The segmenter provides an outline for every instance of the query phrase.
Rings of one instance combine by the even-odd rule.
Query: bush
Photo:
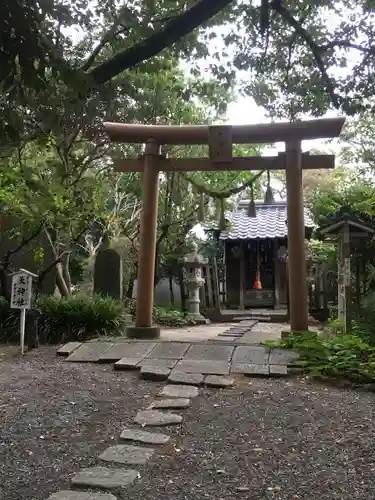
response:
[[[280,341],[272,342],[265,342],[269,346],[276,346],[293,349],[299,353],[300,357],[298,364],[301,366],[312,376],[318,378],[343,378],[358,383],[369,383],[375,381],[375,348],[371,346],[357,335],[351,334],[342,334],[332,338],[326,339],[313,332],[303,332],[301,333],[292,333],[287,338]]]
[[[184,313],[171,307],[153,306],[153,322],[161,326],[181,327],[195,324],[195,322],[187,318]],[[129,299],[126,303],[126,307],[130,315],[135,318],[136,307],[136,303],[135,299]]]
[[[81,341],[98,336],[115,336],[123,334],[125,326],[129,322],[126,310],[122,304],[112,299],[99,297],[74,297],[60,298],[48,296],[40,296],[34,304],[40,313],[38,327],[39,341],[43,344],[56,344],[71,341]],[[0,323],[1,331],[0,340],[8,342],[18,342],[19,336],[19,311],[11,310],[7,301],[0,300]]]
[[[41,317],[39,321],[39,336],[43,338],[44,343],[56,343],[79,340],[79,341],[98,336],[111,336],[123,335],[128,319],[124,306],[119,302],[109,298],[97,297],[75,297],[59,298],[48,296],[41,296],[37,301],[37,306],[41,312]]]
[[[193,320],[187,318],[184,313],[171,307],[167,307],[155,306],[155,314],[157,323],[162,326],[181,327],[196,324]]]

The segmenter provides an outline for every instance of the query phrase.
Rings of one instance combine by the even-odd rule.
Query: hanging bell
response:
[[[256,216],[256,209],[255,205],[254,196],[253,185],[251,185],[251,198],[248,207],[247,213],[248,217],[255,218]]]
[[[271,172],[267,171],[267,186],[265,194],[264,203],[267,204],[273,204],[274,202],[274,198],[273,191],[270,184],[270,173]]]

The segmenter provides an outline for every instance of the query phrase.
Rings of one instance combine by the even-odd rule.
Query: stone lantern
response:
[[[199,292],[200,288],[204,286],[205,280],[202,275],[202,266],[207,264],[208,260],[198,253],[198,248],[195,242],[190,245],[192,251],[184,257],[186,274],[185,283],[188,289],[188,310],[187,317],[197,323],[206,324],[210,322],[200,314],[200,303]]]

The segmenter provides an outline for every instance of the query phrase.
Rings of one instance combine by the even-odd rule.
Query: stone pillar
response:
[[[306,264],[304,246],[305,233],[304,220],[304,210],[302,184],[301,145],[299,140],[286,143],[286,182],[287,204],[288,249],[289,294],[290,319],[291,331],[308,331],[308,311],[306,277]]]
[[[199,294],[200,288],[204,285],[205,281],[202,275],[202,266],[207,263],[207,259],[205,259],[197,252],[197,246],[194,242],[191,246],[192,250],[184,259],[185,263],[186,275],[185,283],[187,287],[189,296],[188,299],[188,310],[187,317],[197,323],[206,324],[210,322],[200,314],[200,301]]]
[[[138,269],[136,303],[136,312],[135,327],[131,327],[127,328],[127,336],[133,338],[156,338],[160,336],[160,328],[152,325],[152,318],[154,291],[154,282],[155,266],[158,201],[159,175],[158,164],[159,146],[155,140],[151,139],[146,143],[144,159],[143,186],[143,202],[140,227],[140,244],[138,260]]]

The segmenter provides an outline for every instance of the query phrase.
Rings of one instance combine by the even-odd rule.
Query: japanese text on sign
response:
[[[18,309],[28,309],[31,307],[32,285],[32,277],[27,274],[20,274],[22,273],[13,275],[12,280],[11,308]]]

